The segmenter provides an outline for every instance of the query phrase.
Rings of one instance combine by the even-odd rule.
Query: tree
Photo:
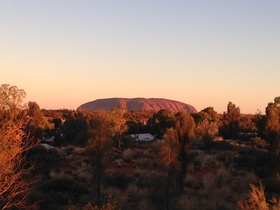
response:
[[[267,107],[266,106],[265,126],[265,130],[264,132],[267,140],[270,146],[269,149],[269,157],[271,166],[274,168],[276,167],[279,168],[277,161],[279,158],[280,135],[280,97],[277,97],[274,99],[274,103],[269,103]]]
[[[162,109],[155,113],[152,118],[149,119],[146,126],[148,131],[155,135],[157,135],[157,138],[161,139],[169,128],[173,127],[175,122],[174,115],[174,114],[172,111],[164,109]]]
[[[100,200],[101,192],[101,177],[105,167],[106,159],[108,156],[112,147],[111,144],[113,123],[110,114],[102,111],[92,114],[88,121],[89,127],[89,138],[87,148],[87,153],[90,159],[93,171],[94,178],[96,178],[97,186],[97,195]]]
[[[219,129],[218,129],[221,123],[218,114],[214,109],[213,107],[207,107],[198,113],[194,114],[193,114],[196,124],[195,132],[197,137],[198,137],[202,138],[206,136],[211,138],[212,139],[216,136],[218,135],[219,131]]]
[[[176,172],[178,171],[180,166],[179,159],[180,145],[177,132],[172,128],[169,128],[164,136],[164,140],[163,144],[160,149],[159,156],[160,163],[163,167],[167,174],[166,177],[166,209],[168,210],[169,208],[169,203],[170,197],[169,193],[170,185],[170,180],[175,171]]]
[[[237,106],[231,102],[229,102],[227,107],[227,111],[223,116],[223,125],[220,130],[221,135],[222,135],[226,138],[233,138],[237,136],[237,133],[239,129],[240,119],[240,109],[239,107],[235,107]]]
[[[123,136],[124,133],[128,130],[128,126],[126,124],[126,119],[124,117],[125,113],[127,113],[127,109],[121,106],[117,106],[111,111],[113,122],[114,120],[114,128],[113,130],[114,134],[113,134],[116,139],[117,139],[118,143],[119,150],[120,148],[121,150],[121,140]]]
[[[88,112],[82,111],[73,111],[72,113],[71,111],[71,115],[65,122],[63,128],[63,132],[65,136],[65,139],[66,143],[67,143],[75,145],[86,145],[88,140],[88,132],[89,126],[87,121],[89,120],[87,119],[89,115]]]
[[[0,103],[1,101],[0,108],[2,110],[8,110],[15,111],[24,108],[24,106],[22,102],[26,95],[25,91],[22,89],[20,89],[16,86],[12,86],[9,84],[2,84],[0,88]]]
[[[0,209],[30,209],[36,206],[34,204],[29,205],[27,201],[30,188],[33,182],[26,179],[25,177],[31,170],[32,166],[28,166],[26,159],[27,151],[39,143],[30,138],[25,132],[25,128],[29,117],[28,116],[26,110],[23,110],[24,104],[23,106],[22,101],[25,96],[25,92],[15,86],[6,85],[1,85],[0,92],[0,151],[1,149],[0,158]]]
[[[27,128],[30,133],[30,135],[36,139],[42,139],[44,131],[47,129],[51,129],[52,127],[50,123],[46,120],[39,106],[36,102],[29,102],[28,105],[28,112],[29,120],[27,126]]]
[[[191,144],[194,138],[194,134],[195,124],[193,117],[189,113],[185,111],[182,111],[175,114],[175,124],[174,128],[178,136],[178,140],[180,145],[179,154],[180,172],[178,178],[178,184],[180,189],[182,190],[183,188],[183,181],[186,173],[188,161],[187,163],[187,150],[188,148]]]

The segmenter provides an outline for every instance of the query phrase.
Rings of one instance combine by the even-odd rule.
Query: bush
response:
[[[250,139],[251,144],[252,146],[256,146],[258,148],[265,148],[267,145],[266,141],[262,139],[260,138],[262,137],[254,137]]]
[[[59,160],[59,155],[58,157],[57,151],[53,150],[49,150],[49,151],[42,147],[38,147],[31,149],[28,153],[28,158],[30,161],[31,162],[35,164],[35,168],[33,171],[34,174],[38,174],[37,173],[48,175],[51,170],[51,169],[55,168],[55,167]]]
[[[55,192],[66,192],[74,196],[75,197],[79,196],[82,194],[88,193],[88,192],[87,188],[83,185],[77,183],[69,179],[63,178],[59,178],[57,179],[49,180],[42,183],[39,189],[40,190],[47,193],[48,192],[54,191]]]
[[[131,182],[132,180],[132,178],[125,175],[121,173],[111,173],[107,175],[105,179],[107,187],[108,186],[114,186],[122,190],[125,190]]]
[[[124,162],[131,162],[133,158],[134,154],[134,151],[132,149],[128,149],[124,151],[123,154],[123,158]]]
[[[250,196],[248,199],[243,202],[238,202],[238,207],[242,210],[252,210],[259,209],[263,210],[276,209],[274,210],[280,209],[280,201],[278,198],[274,197],[268,203],[265,194],[264,187],[260,181],[259,186],[259,187],[252,184],[250,184],[251,189]]]

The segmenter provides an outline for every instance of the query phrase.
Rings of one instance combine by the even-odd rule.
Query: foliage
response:
[[[187,156],[187,151],[193,142],[194,136],[195,123],[193,118],[190,114],[185,111],[183,111],[175,114],[175,124],[174,128],[176,131],[178,136],[178,140],[180,145],[179,153],[180,173],[178,177],[178,185],[181,189],[182,191],[183,184],[183,180],[185,176],[187,168],[188,161]]]
[[[112,201],[111,202],[110,200],[106,202],[101,205],[100,207],[97,205],[92,204],[91,202],[87,203],[87,205],[82,209],[85,210],[114,210],[118,209],[116,203]]]
[[[266,108],[265,129],[264,133],[270,146],[269,149],[269,156],[272,169],[273,168],[277,170],[279,170],[275,168],[279,167],[277,163],[277,161],[279,158],[280,135],[280,97],[276,97],[274,100],[274,103],[269,103],[267,107]]]
[[[10,110],[9,114],[15,114],[14,111],[23,109],[24,107],[23,103],[22,102],[26,95],[25,91],[22,89],[20,89],[16,86],[12,86],[8,84],[2,84],[0,88],[0,109],[1,111],[6,110]]]
[[[113,186],[117,187],[122,190],[125,190],[131,182],[132,180],[133,179],[129,176],[124,175],[126,174],[120,173],[108,173],[105,178],[106,178],[106,182],[107,186]]]
[[[239,107],[235,107],[237,106],[231,102],[229,102],[227,107],[227,111],[228,112],[224,113],[222,121],[223,125],[220,129],[220,133],[224,138],[229,139],[236,137],[239,130],[240,122],[240,117],[241,117],[240,113],[240,109]]]
[[[259,148],[265,148],[265,147],[267,144],[265,140],[264,140],[260,137],[254,137],[250,139],[251,145],[254,146],[258,147]]]
[[[252,184],[250,184],[251,189],[249,198],[243,202],[238,202],[238,207],[242,210],[271,210],[269,209],[275,210],[279,210],[280,208],[280,201],[278,198],[274,197],[268,202],[265,195],[265,189],[261,182],[259,183],[259,187]]]
[[[131,162],[133,158],[134,154],[134,151],[133,150],[129,148],[130,149],[126,149],[123,153],[123,158],[124,162]]]
[[[128,129],[128,127],[126,123],[126,118],[125,120],[124,116],[128,111],[126,108],[119,106],[117,107],[116,107],[111,111],[112,117],[112,119],[114,123],[113,136],[117,139],[118,143],[119,150],[120,148],[121,150],[121,142],[123,135]]]
[[[257,124],[258,116],[256,115],[245,114],[241,114],[240,117],[239,128],[239,132],[244,133],[256,133],[257,131]]]
[[[209,136],[212,140],[215,136],[217,136],[219,132],[219,128],[220,124],[221,124],[219,115],[218,114],[214,109],[213,107],[207,107],[198,113],[194,114],[193,115],[196,125],[195,132],[197,137],[200,138],[205,136]]]
[[[179,169],[179,152],[180,146],[178,136],[176,132],[173,128],[171,128],[167,130],[167,132],[164,137],[164,141],[162,145],[161,146],[159,154],[159,158],[161,165],[163,165],[168,171],[177,170]]]
[[[72,112],[70,117],[66,120],[63,127],[64,139],[66,141],[65,144],[82,145],[86,145],[88,138],[88,129],[89,127],[87,122],[88,114],[87,112],[75,111],[76,112]]]
[[[50,171],[56,166],[59,160],[59,157],[56,151],[54,150],[48,150],[46,149],[42,146],[38,146],[29,150],[27,156],[28,160],[34,164],[36,166],[35,167],[32,171],[33,174],[49,175]]]
[[[114,126],[114,124],[112,120],[111,115],[105,112],[101,111],[92,115],[88,122],[89,126],[89,133],[90,137],[88,141],[87,149],[87,153],[90,160],[91,166],[92,164],[93,173],[96,178],[97,186],[97,196],[100,197],[101,189],[101,177],[104,170],[105,164],[107,160],[106,159],[110,153],[112,148],[112,137]]]
[[[46,120],[39,106],[36,102],[29,102],[28,105],[28,112],[29,120],[27,125],[27,129],[34,139],[42,139],[44,131],[47,130],[49,130],[53,128],[51,124]]]
[[[153,116],[153,117],[148,120],[146,127],[148,132],[153,133],[151,134],[157,135],[157,138],[161,139],[164,135],[166,133],[167,129],[173,127],[174,125],[174,113],[168,110],[161,109],[163,110],[160,110],[156,113]]]
[[[36,204],[28,205],[27,200],[31,186],[33,182],[26,179],[26,177],[29,173],[33,165],[28,165],[26,161],[26,155],[27,151],[35,146],[38,142],[29,137],[24,130],[26,126],[28,119],[26,111],[21,109],[24,107],[21,102],[25,96],[25,92],[15,86],[6,85],[1,85],[0,92],[0,151],[1,149],[0,158],[0,209],[8,209],[15,208],[20,209],[35,208]]]
[[[170,179],[174,173],[174,172],[179,170],[180,168],[179,156],[180,152],[180,146],[178,134],[173,128],[169,128],[171,129],[168,129],[164,137],[164,141],[160,149],[159,156],[160,164],[164,167],[167,172],[166,183],[166,209],[169,209],[169,203],[170,197],[169,193],[170,189]]]

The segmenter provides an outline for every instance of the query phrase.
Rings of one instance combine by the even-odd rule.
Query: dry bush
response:
[[[249,198],[243,202],[239,201],[237,204],[240,209],[243,210],[271,210],[269,209],[275,210],[279,210],[280,208],[280,199],[273,197],[268,203],[265,194],[265,189],[261,182],[259,182],[259,187],[252,184],[250,184],[251,189]]]
[[[262,139],[260,138],[262,137],[254,137],[250,139],[250,141],[251,145],[256,147],[259,148],[264,148],[268,145],[266,141]]]
[[[246,193],[248,190],[248,184],[256,181],[257,179],[255,175],[250,172],[244,172],[240,173],[224,167],[220,167],[215,174],[207,174],[199,180],[189,174],[186,175],[184,183],[185,188],[184,191],[185,192],[178,201],[178,209],[223,209],[232,210],[236,209],[236,202],[245,198],[246,198]],[[213,155],[216,156],[218,153]]]
[[[126,209],[124,208],[127,203],[128,199],[128,195],[125,191],[125,194],[124,191],[119,189],[120,188],[109,186],[111,187],[107,187],[104,191],[104,195],[105,194],[111,195],[112,199],[117,200],[118,206],[122,207],[120,208],[122,209]]]
[[[25,134],[24,129],[26,125],[26,117],[24,114],[21,116],[14,116],[16,118],[8,121],[2,120],[0,123],[0,186],[0,209],[10,209],[12,208],[23,209],[35,207],[35,205],[28,205],[26,201],[27,201],[28,195],[29,190],[33,182],[25,179],[26,175],[31,171],[32,166],[28,166],[26,160],[26,155],[28,150],[36,146],[38,142],[31,139]]]
[[[116,204],[113,202],[107,201],[109,202],[104,203],[103,205],[99,207],[97,205],[93,205],[90,201],[83,209],[84,210],[113,210],[117,209]]]
[[[124,166],[124,162],[123,159],[117,159],[114,161],[115,165],[116,163],[118,167],[123,167]]]
[[[184,181],[184,185],[186,189],[184,189],[188,192],[192,193],[194,191],[201,190],[203,187],[203,182],[202,180],[198,180],[189,175],[186,175],[186,177]]]
[[[74,147],[74,152],[72,152],[76,155],[82,156],[86,154],[86,149],[85,148],[77,147],[75,149]]]
[[[182,209],[195,210],[199,209],[204,210],[204,209],[211,210],[224,209],[229,210],[233,210],[237,209],[233,206],[225,201],[224,201],[221,199],[212,200],[208,199],[204,199],[200,197],[198,197],[187,195],[183,195],[185,196],[181,196],[179,200],[177,202],[177,209]]]
[[[151,163],[152,161],[150,159],[146,158],[138,158],[138,159],[134,161],[136,168],[143,169],[150,169],[151,167]]]
[[[124,162],[131,162],[135,153],[132,149],[128,148],[130,149],[126,149],[123,153],[123,158]]]
[[[220,162],[218,161],[217,160],[217,155],[215,154],[208,154],[203,151],[200,151],[199,153],[198,151],[193,161],[195,165],[199,166],[200,169],[212,167],[217,167],[221,166]]]
[[[158,153],[159,152],[161,147],[163,146],[161,145],[165,142],[162,140],[156,140],[151,143],[151,147],[155,153]]]

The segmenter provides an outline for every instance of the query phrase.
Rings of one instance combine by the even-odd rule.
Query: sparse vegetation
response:
[[[1,96],[0,146],[2,150],[1,157],[1,180],[0,204],[2,209],[17,208],[62,209],[108,210],[119,209],[236,209],[279,209],[279,188],[280,184],[279,171],[279,96],[267,108],[266,117],[245,116],[233,103],[229,103],[227,112],[222,115],[217,114],[210,106],[199,113],[191,114],[184,112],[173,113],[169,111],[135,113],[126,111],[119,114],[120,108],[112,112],[91,112],[63,110],[44,110],[40,111],[36,103],[29,103],[29,108],[13,103],[4,103],[5,96]],[[136,130],[146,132],[159,132],[158,139],[149,142],[138,142],[130,136],[131,132]],[[38,138],[42,135],[55,135],[55,141],[50,143],[36,146],[37,142],[32,140],[31,136]],[[32,123],[27,126],[29,117],[27,113],[33,113]],[[257,128],[262,135],[254,135]],[[261,178],[263,185],[256,186]],[[222,140],[221,134],[228,139]],[[42,124],[36,122],[42,118]],[[251,191],[248,199],[248,192],[251,186]],[[13,88],[11,94],[18,89]],[[10,86],[1,86],[5,89]],[[27,135],[26,130],[32,134]]]

